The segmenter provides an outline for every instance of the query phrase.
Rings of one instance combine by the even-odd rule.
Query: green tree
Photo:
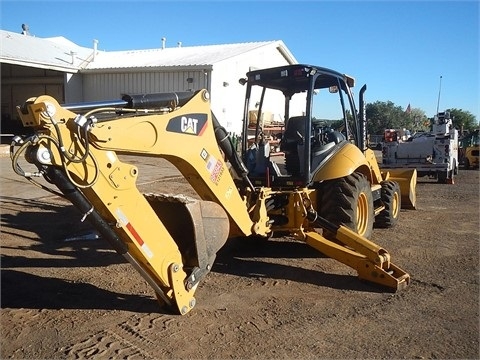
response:
[[[430,121],[423,110],[418,108],[412,108],[410,111],[404,110],[400,106],[396,106],[393,102],[389,101],[386,102],[377,101],[366,105],[367,121],[367,129],[370,134],[383,134],[385,129],[407,129],[413,132],[420,131],[428,131],[430,127]]]
[[[479,127],[479,124],[474,115],[468,111],[466,111],[459,109],[454,108],[449,110],[450,114],[453,118],[453,125],[456,129],[471,132]]]
[[[405,111],[400,106],[396,106],[393,102],[389,101],[385,102],[379,101],[375,101],[377,102],[366,104],[367,128],[368,134],[383,134],[385,129],[394,128],[392,129],[407,128],[411,128],[411,124],[413,121]]]
[[[408,114],[408,121],[404,127],[412,131],[413,133],[419,131],[429,131],[430,127],[430,119],[428,118],[423,110],[418,108],[413,108],[410,114]]]

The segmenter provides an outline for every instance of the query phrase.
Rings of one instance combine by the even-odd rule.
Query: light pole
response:
[[[438,115],[439,109],[440,96],[441,92],[442,78],[442,76],[440,76],[440,79],[439,90],[437,104],[436,115]]]

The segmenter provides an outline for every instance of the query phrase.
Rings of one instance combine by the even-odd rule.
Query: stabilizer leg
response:
[[[389,261],[382,261],[381,259],[389,259],[389,254],[385,252],[377,255],[377,260],[373,260],[358,252],[342,245],[331,241],[325,238],[317,232],[305,232],[307,244],[329,257],[338,261],[356,270],[360,279],[381,285],[395,291],[401,290],[406,288],[410,281],[410,275]]]
[[[348,266],[356,270],[360,279],[375,283],[391,289],[394,291],[401,290],[407,287],[410,281],[410,275],[395,265],[390,262],[390,255],[386,250],[351,230],[343,226],[338,226],[319,216],[313,209],[309,209],[307,217],[310,221],[335,234],[335,239],[342,244],[328,240],[318,233],[313,231],[305,232],[307,245],[308,244],[327,256],[339,261]]]

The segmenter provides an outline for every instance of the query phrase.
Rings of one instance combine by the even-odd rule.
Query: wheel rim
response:
[[[369,214],[368,213],[368,198],[366,194],[362,192],[359,196],[357,203],[356,219],[357,227],[357,233],[363,236],[366,232],[367,230],[368,218]]]
[[[392,214],[394,219],[398,217],[399,209],[399,196],[398,192],[395,192],[392,199]]]

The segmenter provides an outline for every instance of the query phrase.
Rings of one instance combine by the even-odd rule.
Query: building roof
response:
[[[94,47],[90,48],[81,47],[63,37],[47,38],[41,38],[0,30],[0,62],[39,68],[49,69],[67,72],[82,72],[111,70],[119,69],[158,68],[183,67],[206,67],[229,58],[237,56],[262,47],[275,49],[283,55],[289,63],[296,63],[297,61],[281,40],[258,42],[182,47],[165,47],[157,49],[118,51],[95,51]]]
[[[77,45],[63,37],[47,38],[42,38],[1,30],[0,31],[0,62],[32,67],[75,73],[87,63],[93,54],[93,49],[85,48]]]
[[[254,42],[230,44],[164,48],[143,50],[119,51],[99,52],[96,56],[94,61],[88,64],[86,70],[130,68],[169,67],[209,66],[226,59],[234,57],[262,47],[271,47],[276,48],[286,57],[289,62],[296,62],[293,56],[288,50],[282,41],[266,41],[264,42]]]

